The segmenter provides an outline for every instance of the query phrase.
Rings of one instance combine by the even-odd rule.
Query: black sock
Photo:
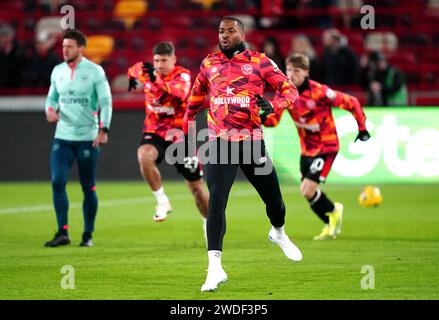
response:
[[[62,229],[58,231],[58,234],[65,236],[68,236],[68,231],[66,229]]]
[[[308,200],[312,209],[322,221],[324,221],[326,224],[329,223],[329,218],[326,214],[326,213],[334,211],[335,207],[333,202],[327,198],[326,194],[320,190],[318,189],[314,195],[310,200]]]

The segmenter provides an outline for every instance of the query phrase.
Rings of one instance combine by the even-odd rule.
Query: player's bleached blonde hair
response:
[[[310,68],[310,62],[309,58],[305,54],[297,53],[293,53],[286,58],[286,65],[291,64],[295,67],[298,68],[304,69],[305,70],[309,70]]]

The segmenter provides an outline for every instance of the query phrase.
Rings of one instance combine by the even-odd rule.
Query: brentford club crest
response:
[[[241,67],[242,74],[243,73],[245,75],[249,75],[253,72],[253,68],[250,64],[246,64]]]

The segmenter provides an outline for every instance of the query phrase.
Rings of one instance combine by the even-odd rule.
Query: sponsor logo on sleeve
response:
[[[190,82],[190,75],[186,73],[182,73],[181,76],[182,79],[187,82]]]

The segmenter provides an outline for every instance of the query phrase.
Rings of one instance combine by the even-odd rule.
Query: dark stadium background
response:
[[[211,1],[207,0],[169,0],[127,1],[139,6],[131,20],[118,17],[122,0],[67,1],[34,0],[10,1],[0,0],[0,24],[9,24],[15,31],[15,40],[23,50],[21,82],[14,88],[0,88],[0,168],[0,180],[49,180],[48,156],[54,128],[46,123],[43,108],[48,86],[29,80],[27,67],[34,56],[35,39],[46,27],[53,39],[54,54],[61,58],[61,32],[52,34],[53,26],[65,15],[60,12],[63,5],[71,5],[75,10],[75,26],[89,37],[100,35],[110,44],[110,50],[100,57],[95,51],[93,59],[99,59],[107,74],[113,92],[114,112],[109,145],[103,148],[99,168],[99,177],[103,179],[141,179],[138,170],[135,152],[140,136],[144,113],[143,92],[127,93],[126,68],[138,61],[151,61],[151,51],[154,44],[163,40],[174,41],[179,64],[190,69],[195,77],[202,59],[215,48],[217,41],[217,30],[220,19],[227,15],[234,15],[242,18],[247,25],[247,40],[254,49],[260,50],[265,39],[273,36],[278,42],[281,56],[285,57],[289,53],[292,39],[298,35],[306,35],[315,49],[317,57],[321,57],[324,49],[321,40],[324,29],[337,28],[345,38],[349,47],[359,59],[372,47],[377,48],[387,56],[389,63],[403,71],[409,90],[409,107],[439,106],[439,2],[420,0],[377,0],[373,1],[349,0],[316,1],[312,0],[236,0]],[[360,10],[365,4],[375,8],[375,29],[363,30],[360,25],[363,15]],[[358,81],[345,85],[332,86],[355,95],[365,105],[367,101],[367,93]],[[164,164],[162,168],[165,178],[175,178],[176,171]],[[93,46],[90,40],[86,56],[92,55]],[[10,77],[2,67],[1,76]],[[103,49],[102,44],[98,44],[97,49]],[[42,37],[47,39],[47,33]]]

